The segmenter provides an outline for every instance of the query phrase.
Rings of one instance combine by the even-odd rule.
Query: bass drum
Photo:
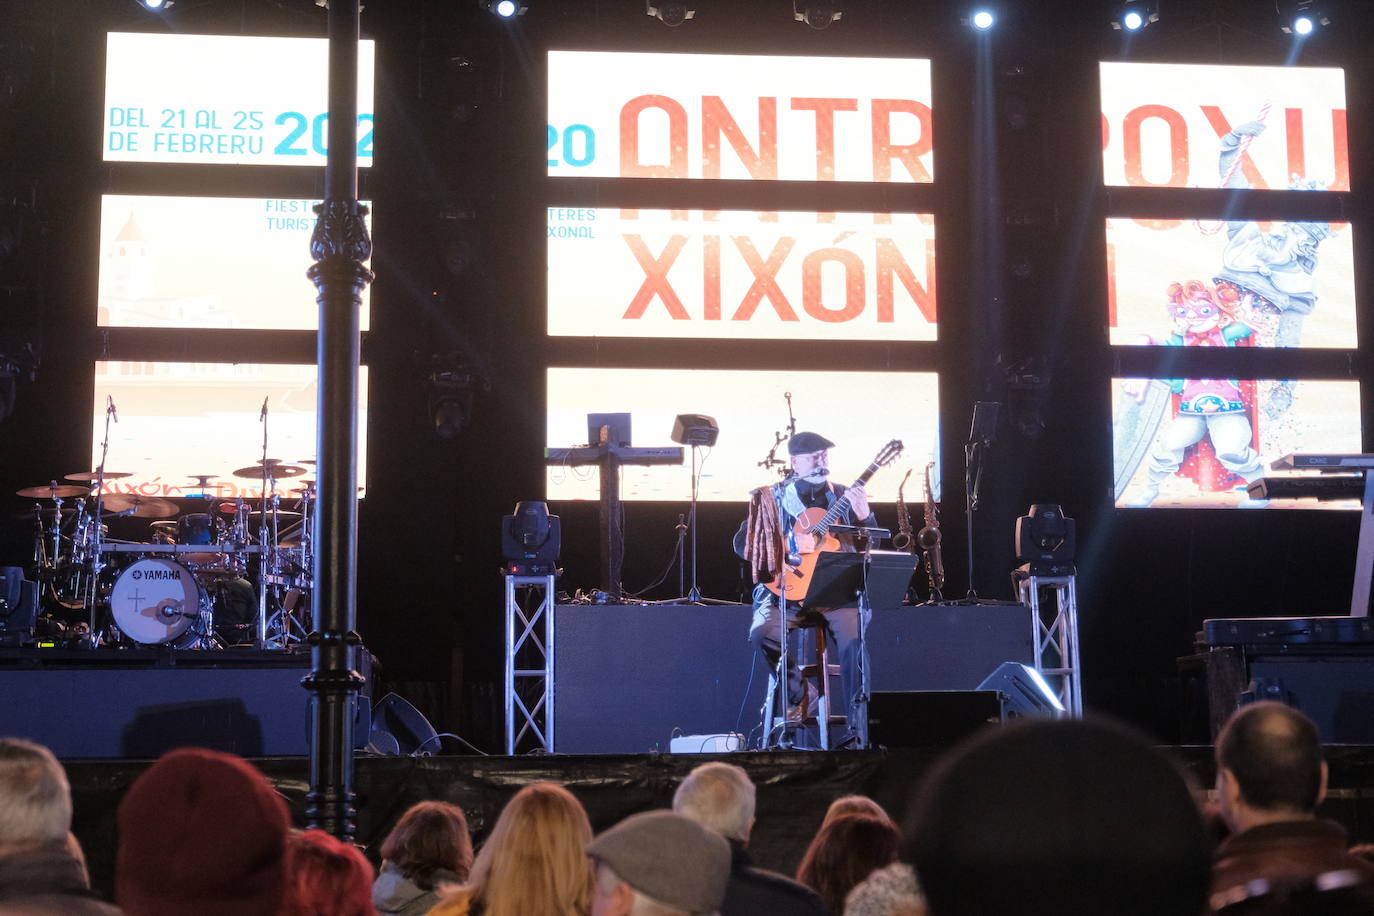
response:
[[[211,605],[205,590],[191,571],[173,560],[160,558],[144,558],[133,563],[120,573],[110,593],[111,613],[119,630],[138,643],[151,645],[175,643],[184,636],[194,642],[210,630]]]

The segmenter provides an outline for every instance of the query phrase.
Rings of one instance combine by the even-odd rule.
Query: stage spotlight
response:
[[[1305,37],[1311,35],[1317,28],[1331,24],[1330,20],[1325,14],[1316,0],[1298,0],[1280,4],[1280,11],[1284,18],[1281,28],[1286,33]]]
[[[1133,32],[1138,31],[1159,20],[1158,0],[1128,0],[1120,8],[1118,17],[1112,20],[1111,26],[1115,29]]]
[[[793,5],[794,20],[805,24],[814,29],[820,30],[828,28],[832,23],[841,19],[843,14],[842,6],[839,0],[794,0]]]
[[[557,562],[561,546],[561,525],[559,516],[549,515],[546,502],[522,501],[517,503],[513,514],[503,517],[501,530],[502,548],[504,561],[503,574],[508,575],[532,576],[557,574]]]
[[[479,0],[482,6],[499,17],[508,19],[527,14],[528,4],[522,0]]]
[[[646,0],[646,14],[657,19],[669,27],[678,27],[685,21],[695,18],[696,12],[694,8],[682,0]]]
[[[978,9],[972,13],[972,15],[965,21],[979,31],[986,31],[994,25],[995,21],[995,15],[991,10],[985,9]]]
[[[160,11],[168,9],[174,5],[173,0],[139,0],[140,4],[150,11]]]

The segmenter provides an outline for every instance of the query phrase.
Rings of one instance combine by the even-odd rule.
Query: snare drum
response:
[[[123,633],[138,643],[147,644],[173,643],[184,635],[198,636],[210,632],[212,611],[206,592],[190,569],[171,559],[145,558],[132,563],[120,573],[110,593],[111,612],[116,624]]]

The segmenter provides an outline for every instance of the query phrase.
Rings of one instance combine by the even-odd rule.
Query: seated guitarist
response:
[[[756,584],[752,594],[755,608],[749,639],[772,670],[779,660],[779,598],[770,587],[786,557],[772,556],[780,529],[787,554],[810,551],[808,545],[798,543],[792,532],[795,520],[810,508],[829,509],[845,494],[847,504],[835,523],[870,527],[877,525],[862,485],[847,487],[829,481],[829,450],[835,443],[813,432],[798,432],[787,442],[792,474],[772,486],[756,491],[751,502],[746,544],[741,552],[753,566]],[[825,619],[832,660],[837,658],[841,669],[842,695],[834,699],[833,710],[847,714],[851,729],[867,711],[854,702],[860,688],[861,646],[857,606],[821,610]],[[810,700],[809,687],[803,688],[798,665],[788,674],[788,703],[801,708],[789,711],[789,718],[806,715],[805,703]],[[787,600],[789,621],[800,613],[796,601]],[[854,550],[854,545],[842,538],[841,549]]]

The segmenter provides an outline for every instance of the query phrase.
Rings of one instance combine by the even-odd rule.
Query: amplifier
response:
[[[1320,644],[1353,645],[1374,644],[1374,618],[1364,617],[1347,616],[1208,619],[1203,622],[1204,637],[1209,645],[1236,645],[1275,646],[1291,644]]]

